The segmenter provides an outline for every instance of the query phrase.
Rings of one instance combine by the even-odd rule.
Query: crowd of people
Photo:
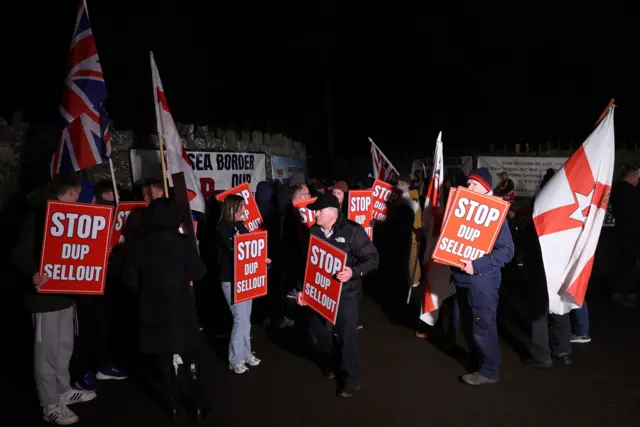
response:
[[[268,236],[268,296],[235,304],[231,300],[234,277],[233,236],[249,232],[243,222],[245,213],[244,198],[230,195],[221,203],[209,199],[207,213],[193,217],[198,221],[198,240],[177,231],[185,219],[160,180],[141,185],[140,199],[150,202],[146,208],[131,211],[123,231],[124,242],[112,249],[104,296],[42,294],[35,292],[50,278],[38,271],[47,199],[74,202],[85,199],[81,175],[61,172],[47,188],[29,196],[30,209],[10,258],[24,280],[24,309],[31,314],[34,328],[34,378],[44,420],[63,426],[79,421],[69,405],[96,399],[97,380],[121,380],[129,377],[118,360],[131,360],[141,354],[156,361],[152,376],[161,384],[167,412],[173,420],[178,414],[180,377],[184,375],[189,398],[185,405],[197,420],[206,413],[199,357],[204,332],[228,340],[228,362],[231,373],[242,375],[263,364],[251,344],[251,325],[256,322],[264,327],[296,330],[290,336],[311,355],[327,378],[338,380],[338,397],[353,397],[361,386],[358,330],[365,326],[359,321],[359,304],[365,288],[380,296],[391,319],[414,322],[418,339],[437,334],[455,348],[459,328],[463,331],[475,366],[461,380],[472,386],[497,383],[501,361],[496,320],[503,272],[511,266],[532,291],[528,301],[532,310],[531,356],[524,363],[537,368],[551,368],[553,358],[571,365],[571,343],[589,343],[588,304],[566,316],[549,315],[547,291],[539,243],[529,214],[510,215],[503,225],[492,252],[451,271],[457,294],[443,305],[439,324],[429,332],[418,320],[417,308],[406,303],[407,291],[423,283],[425,239],[422,232],[422,209],[425,186],[422,178],[400,175],[394,185],[398,196],[390,203],[387,220],[375,225],[372,242],[363,227],[346,219],[346,201],[350,190],[370,187],[370,183],[308,181],[298,172],[286,183],[258,183],[255,196]],[[343,284],[336,322],[334,326],[305,306],[301,294],[309,235],[325,240],[347,254],[346,268],[335,276]],[[616,218],[626,274],[613,298],[624,305],[634,305],[639,261],[635,248],[640,200],[637,188],[640,171],[629,167],[611,197]],[[481,167],[468,174],[465,185],[474,192],[493,195],[492,175]],[[109,182],[96,183],[90,201],[98,204],[115,205],[114,189]],[[315,224],[309,228],[301,222],[293,202],[317,198],[308,208],[315,212]],[[136,325],[134,334],[127,325]]]

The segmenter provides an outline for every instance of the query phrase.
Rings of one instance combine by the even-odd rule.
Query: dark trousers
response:
[[[314,312],[310,312],[310,334],[317,339],[316,347],[320,354],[320,363],[332,367],[334,360],[339,359],[339,370],[346,387],[355,387],[360,385],[360,369],[358,343],[358,336],[359,300],[340,301],[335,327]],[[339,348],[334,348],[334,329],[338,336]]]
[[[615,291],[625,295],[636,293],[636,287],[640,279],[640,267],[638,264],[638,258],[635,253],[636,249],[628,250],[623,247],[619,249],[618,262],[618,274],[616,282],[616,287]]]
[[[479,365],[478,372],[489,379],[499,379],[499,368],[501,364],[501,359],[496,320],[499,295],[499,288],[479,289],[475,287],[468,288],[456,286],[456,294],[460,315],[460,324],[472,355],[478,359]]]
[[[531,332],[530,352],[532,357],[538,361],[543,362],[551,362],[552,355],[557,357],[570,354],[571,350],[570,338],[571,332],[569,314],[563,315],[549,314],[549,303],[548,292],[545,280],[539,276],[537,280],[533,280],[530,285],[530,291],[528,297],[531,308],[532,321]]]
[[[75,340],[73,362],[74,370],[75,374],[80,376],[90,372],[95,373],[97,370],[111,362],[109,351],[110,348],[109,341],[110,340],[107,296],[82,295],[76,298],[78,330],[78,335]]]

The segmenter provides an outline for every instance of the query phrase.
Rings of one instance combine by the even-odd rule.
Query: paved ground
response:
[[[425,341],[416,340],[411,330],[391,324],[377,305],[371,299],[365,299],[361,313],[365,327],[361,332],[363,387],[360,394],[350,400],[335,398],[335,383],[322,379],[313,363],[276,344],[260,328],[254,328],[254,348],[265,363],[241,378],[226,371],[226,365],[208,348],[205,354],[208,400],[213,408],[204,425],[230,426],[406,426],[410,425],[429,426],[640,426],[640,377],[636,369],[640,348],[637,339],[640,322],[640,312],[594,304],[592,311],[594,341],[590,344],[575,346],[574,366],[557,366],[547,371],[532,370],[521,365],[517,352],[508,343],[502,342],[504,362],[501,383],[476,389],[460,383],[456,377],[465,372],[461,364]],[[128,380],[123,382],[104,383],[96,401],[73,407],[82,418],[82,426],[166,425],[165,421],[154,400]],[[37,425],[37,409],[29,404],[33,422]],[[193,425],[186,417],[179,425]]]
[[[335,398],[335,383],[322,379],[314,364],[286,346],[286,336],[268,334],[258,327],[254,328],[254,348],[265,363],[244,376],[234,376],[225,368],[223,343],[207,348],[204,353],[205,377],[211,411],[203,425],[237,427],[392,426],[599,426],[640,426],[640,375],[636,369],[640,358],[640,310],[621,309],[608,304],[600,291],[615,274],[610,272],[606,276],[602,271],[594,272],[595,284],[590,295],[593,343],[574,346],[574,364],[541,371],[523,367],[519,356],[527,336],[514,323],[505,321],[509,311],[520,312],[518,300],[508,295],[503,300],[501,311],[503,368],[501,381],[498,385],[475,388],[462,384],[457,377],[465,372],[462,364],[427,342],[415,339],[411,329],[391,323],[378,304],[368,297],[363,300],[361,341],[363,388],[357,396],[350,400]],[[19,317],[12,298],[7,297],[1,304],[14,309],[1,311],[7,315],[2,341],[4,355],[16,363],[5,364],[4,376],[5,417],[14,418],[5,425],[32,426],[41,423],[33,392],[29,348],[31,344],[28,318]],[[103,383],[96,401],[74,407],[81,418],[80,426],[168,426],[154,399],[132,380]],[[606,254],[600,258],[599,266],[609,267]],[[195,424],[185,416],[178,425],[186,426]]]

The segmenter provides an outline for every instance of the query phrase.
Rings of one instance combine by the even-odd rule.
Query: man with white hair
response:
[[[363,296],[362,283],[363,278],[377,269],[379,260],[377,249],[368,237],[363,227],[354,222],[345,219],[341,212],[339,200],[331,194],[319,194],[318,199],[308,207],[316,213],[316,222],[310,229],[310,233],[348,254],[344,270],[336,274],[336,278],[342,283],[340,298],[335,327],[315,313],[311,313],[310,322],[310,333],[317,341],[316,345],[321,357],[319,361],[327,378],[334,379],[336,374],[340,374],[340,397],[352,397],[360,387],[360,369],[357,338],[357,333],[359,310],[359,301]],[[340,344],[340,367],[331,366],[331,356],[334,343],[334,329]],[[302,294],[298,292],[298,304],[303,305],[301,298]]]

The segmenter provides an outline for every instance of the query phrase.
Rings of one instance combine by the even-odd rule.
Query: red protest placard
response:
[[[390,184],[380,180],[375,180],[371,190],[372,192],[372,199],[373,203],[372,210],[372,217],[375,222],[381,222],[385,221],[388,213],[388,204],[394,200],[395,196],[394,187]]]
[[[313,198],[306,200],[293,202],[293,206],[298,212],[301,223],[309,228],[315,224],[315,211],[310,210],[306,207],[317,200],[317,198]]]
[[[47,205],[40,265],[40,273],[47,274],[50,278],[37,292],[42,293],[83,294],[97,294],[102,295],[104,291],[105,277],[111,239],[112,221],[114,208],[110,206],[54,201],[49,201]]]
[[[216,200],[221,202],[230,194],[242,196],[245,202],[246,218],[244,222],[248,230],[252,232],[262,228],[263,220],[252,192],[248,183],[246,182],[235,187],[225,191],[216,196]]]
[[[474,260],[483,256],[491,251],[506,217],[510,204],[496,197],[475,193],[463,187],[458,187],[452,201],[442,230],[432,256],[435,262],[458,267],[464,267],[460,259]]]
[[[317,313],[328,321],[335,325],[342,287],[342,283],[335,278],[336,274],[344,269],[347,257],[346,253],[336,248],[318,237],[311,235],[309,243],[302,295],[302,301]]]
[[[370,239],[372,239],[372,229],[371,225],[373,204],[372,199],[372,190],[349,190],[348,211],[348,219],[357,223],[364,227]]]
[[[112,248],[118,244],[123,242],[122,231],[130,213],[135,209],[142,208],[146,208],[148,204],[147,202],[120,202],[116,208],[110,247]]]
[[[236,235],[234,237],[234,289],[233,300],[234,304],[250,300],[267,295],[267,231],[258,231],[258,232]]]

